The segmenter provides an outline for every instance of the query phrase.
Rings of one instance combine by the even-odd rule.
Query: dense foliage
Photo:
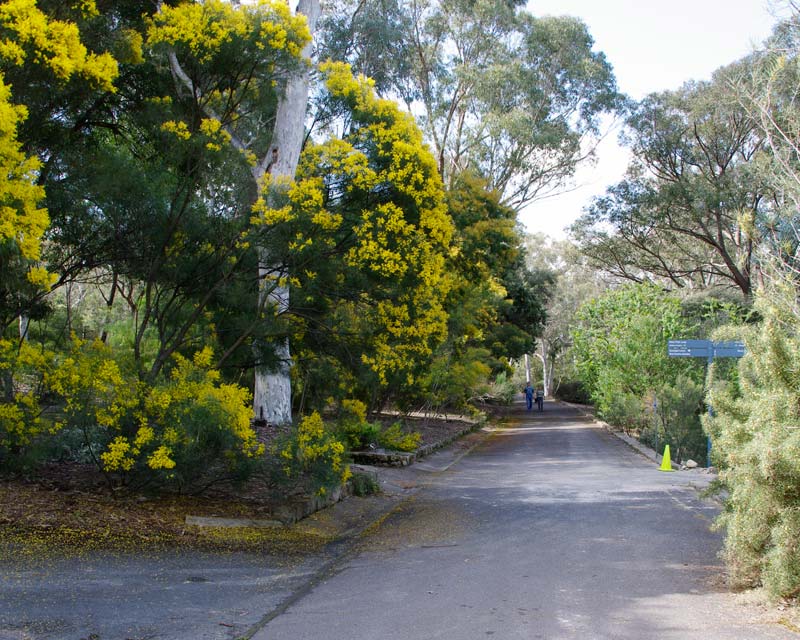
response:
[[[377,79],[379,93],[398,96],[408,105],[425,114],[421,122],[446,184],[450,188],[466,169],[482,175],[504,204],[517,208],[562,186],[596,141],[601,114],[614,111],[622,104],[610,66],[601,52],[592,51],[593,41],[584,23],[574,17],[535,17],[519,3],[500,0],[436,0],[429,2],[408,2],[404,0],[381,0],[367,3],[343,2],[324,20],[322,43],[325,54],[352,63],[356,69]]]
[[[697,323],[685,314],[680,299],[654,286],[629,285],[608,292],[582,306],[578,312],[573,347],[579,378],[590,394],[601,416],[612,423],[643,435],[652,444],[669,444],[677,460],[689,458],[705,461],[705,439],[700,428],[699,415],[703,411],[702,394],[703,364],[687,359],[669,358],[665,346],[668,340],[693,338]]]
[[[322,68],[332,99],[341,101],[351,115],[348,131],[343,136],[307,146],[302,155],[295,184],[288,192],[288,204],[280,209],[256,207],[259,223],[283,222],[291,254],[288,259],[293,295],[290,307],[297,317],[297,341],[301,361],[298,372],[307,388],[306,402],[321,408],[328,398],[355,395],[374,403],[392,391],[415,384],[415,376],[447,334],[447,315],[442,303],[451,285],[444,267],[453,231],[440,177],[413,119],[390,101],[377,98],[368,79],[354,77],[346,65],[329,63]],[[339,389],[329,383],[330,378],[340,380]],[[328,356],[320,370],[318,360]]]
[[[0,461],[29,470],[38,455],[95,463],[111,484],[192,490],[219,479],[240,480],[258,468],[263,449],[250,422],[254,372],[291,367],[294,406],[307,416],[272,455],[284,461],[288,477],[312,476],[336,484],[346,476],[340,432],[318,423],[354,401],[370,409],[464,406],[491,390],[491,377],[505,374],[510,360],[530,349],[544,319],[542,280],[526,266],[515,210],[502,204],[497,180],[484,159],[469,164],[477,173],[447,172],[450,190],[443,184],[435,127],[427,128],[385,95],[388,75],[355,76],[345,63],[310,61],[311,21],[277,0],[238,4],[217,0],[155,3],[133,0],[110,3],[15,0],[0,4],[0,160],[5,170],[0,192]],[[498,124],[497,135],[542,157],[563,148],[569,174],[581,135],[595,131],[597,114],[614,104],[613,76],[580,23],[535,24],[510,12],[515,33],[528,33],[525,48],[550,51],[574,43],[576,57],[562,83],[531,66],[527,89],[553,106],[531,140]],[[287,155],[275,145],[276,124],[293,82],[300,77],[314,83],[313,126],[306,136],[296,173],[276,171]],[[415,436],[391,427],[379,431],[381,442],[412,449]],[[532,168],[521,161],[505,170],[504,185]]]
[[[598,198],[572,229],[579,244],[596,265],[621,278],[640,282],[657,280],[676,288],[731,287],[749,296],[758,265],[759,249],[770,236],[778,194],[762,172],[766,153],[763,134],[738,100],[732,83],[751,70],[749,60],[718,70],[710,82],[688,83],[678,90],[650,95],[632,108],[624,135],[633,152],[633,160],[623,181],[609,188],[605,196]]]
[[[800,523],[797,516],[800,506],[797,488],[800,484],[800,422],[797,354],[800,350],[799,322],[797,314],[797,284],[792,279],[774,282],[757,294],[756,307],[763,319],[760,324],[743,330],[722,332],[721,337],[744,339],[748,354],[741,360],[734,377],[716,368],[712,372],[709,398],[715,414],[704,422],[714,441],[713,460],[720,468],[720,478],[731,493],[720,522],[727,530],[725,553],[734,581],[741,585],[763,584],[776,596],[795,596],[800,590],[800,567],[796,546]]]
[[[370,410],[468,407],[478,401],[508,401],[517,389],[509,362],[535,350],[542,364],[541,383],[588,393],[604,418],[627,428],[658,448],[669,443],[676,458],[705,459],[700,419],[710,404],[716,414],[704,422],[730,499],[722,523],[727,529],[726,554],[734,579],[787,597],[800,594],[797,413],[798,265],[800,19],[796,6],[763,49],[701,81],[625,104],[608,63],[579,19],[533,16],[517,1],[463,0],[341,2],[327,8],[316,47],[329,62],[311,60],[314,0],[294,12],[281,0],[118,1],[3,0],[0,14],[0,464],[32,473],[44,458],[95,464],[112,486],[197,490],[220,480],[241,481],[272,462],[272,476],[320,493],[348,479],[347,450],[371,444],[411,450],[420,435],[367,420]],[[523,238],[516,218],[519,207],[562,186],[597,142],[602,115],[628,108],[623,139],[634,155],[626,177],[592,205],[573,228],[579,250]],[[291,377],[294,406],[305,417],[268,447],[258,439],[251,417],[263,370]],[[742,337],[749,353],[740,363],[715,363],[706,394],[703,362],[667,358],[667,339],[711,336]],[[296,153],[278,147],[287,106],[296,111]]]
[[[759,236],[769,243],[763,282],[756,292],[755,307],[762,321],[744,331],[729,330],[721,336],[744,338],[748,351],[733,375],[714,370],[709,395],[716,415],[705,424],[714,441],[714,462],[720,466],[720,476],[731,495],[720,522],[726,529],[725,556],[734,579],[741,585],[763,584],[774,596],[795,597],[800,591],[800,570],[796,545],[799,533],[797,488],[800,484],[797,432],[797,362],[800,315],[798,311],[797,247],[800,240],[796,232],[797,204],[800,199],[797,135],[800,119],[797,104],[798,54],[800,50],[800,7],[792,2],[792,17],[777,26],[773,38],[754,57],[753,72],[736,83],[740,103],[756,124],[768,151],[761,176],[778,195],[770,225]]]
[[[598,198],[572,229],[581,251],[613,281],[625,280],[640,283],[616,290],[583,307],[574,337],[580,375],[603,413],[617,423],[636,429],[647,442],[669,442],[683,453],[700,452],[699,415],[712,442],[712,462],[720,468],[720,482],[730,495],[719,524],[726,530],[725,555],[734,583],[745,586],[765,585],[773,596],[796,597],[800,590],[800,573],[796,541],[800,535],[798,512],[797,389],[798,313],[797,205],[800,200],[800,146],[796,143],[800,122],[797,100],[800,22],[797,3],[790,3],[791,16],[780,24],[762,50],[717,71],[710,82],[688,83],[680,89],[652,95],[631,106],[624,137],[635,155],[625,179]],[[746,355],[740,360],[716,359],[704,386],[698,366],[666,360],[665,342],[679,330],[682,336],[745,341]]]

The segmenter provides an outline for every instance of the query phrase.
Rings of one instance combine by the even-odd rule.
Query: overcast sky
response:
[[[620,91],[638,99],[652,92],[677,88],[687,81],[709,79],[714,70],[744,56],[769,35],[775,20],[770,10],[781,4],[761,0],[529,0],[528,8],[536,15],[575,15],[586,23],[595,41],[595,50],[603,51],[614,69]],[[576,178],[576,189],[565,195],[548,198],[523,210],[519,217],[529,232],[542,232],[555,237],[564,237],[563,228],[580,215],[582,208],[622,176],[627,162],[625,153],[616,145],[616,134],[611,134],[599,147],[600,162],[596,167],[580,170]]]

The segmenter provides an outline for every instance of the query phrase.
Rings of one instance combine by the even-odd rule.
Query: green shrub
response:
[[[210,367],[214,352],[209,348],[198,351],[191,360],[176,354],[170,373],[151,384],[145,383],[118,361],[112,348],[98,340],[91,342],[73,340],[69,352],[46,360],[29,358],[26,366],[37,366],[42,384],[58,407],[57,419],[48,423],[37,418],[26,424],[26,431],[9,430],[10,418],[19,421],[18,410],[5,404],[0,411],[0,432],[14,435],[16,447],[15,456],[22,458],[34,451],[48,452],[60,459],[69,459],[96,464],[111,484],[130,484],[168,487],[184,491],[217,479],[243,480],[261,464],[264,450],[251,426],[251,400],[249,391],[237,385],[220,383],[220,373]],[[10,440],[0,437],[0,448]],[[25,407],[36,407],[35,402],[26,402]]]
[[[555,392],[555,397],[561,400],[578,404],[590,405],[592,401],[590,393],[581,381],[568,381],[560,383]]]
[[[709,399],[714,411],[714,417],[704,417],[703,422],[713,441],[712,458],[729,493],[726,508],[718,523],[726,530],[724,554],[732,581],[739,586],[764,585],[775,597],[794,597],[800,593],[800,489],[800,336],[800,318],[797,314],[798,298],[795,282],[788,280],[772,283],[756,295],[756,308],[764,319],[760,325],[715,334],[716,339],[744,338],[747,354],[738,361],[737,375],[732,378],[722,375],[717,364],[712,366]]]
[[[327,429],[319,413],[315,412],[303,418],[292,432],[277,445],[275,452],[280,462],[280,470],[284,480],[300,484],[309,492],[321,495],[347,481],[350,476],[350,470],[345,458],[345,446],[332,432]]]
[[[486,363],[492,359],[488,351],[478,348],[468,348],[456,351],[446,350],[433,358],[430,366],[415,379],[412,385],[404,387],[399,395],[394,395],[392,399],[401,410],[424,405],[440,410],[448,409],[462,411],[466,409],[474,399],[484,397],[491,392],[487,381],[491,374],[491,367]]]
[[[669,444],[675,460],[679,462],[692,459],[701,464],[706,464],[707,440],[701,425],[701,415],[705,410],[704,399],[705,391],[703,385],[686,376],[679,375],[674,385],[670,384],[663,385],[657,393],[658,402],[656,411],[661,430],[661,448],[665,444]]]
[[[380,435],[379,442],[385,448],[398,451],[409,452],[413,452],[418,448],[421,441],[421,434],[417,432],[404,432],[401,422],[396,422],[382,430]]]
[[[372,474],[360,472],[354,472],[350,480],[353,492],[355,496],[363,497],[380,493],[380,485]]]
[[[366,406],[359,400],[345,399],[341,403],[335,427],[336,435],[343,443],[348,451],[357,451],[365,449],[379,442],[380,424],[366,422]]]
[[[509,405],[513,403],[514,399],[520,390],[518,385],[514,379],[505,372],[500,372],[492,383],[489,392],[494,399],[505,405]]]
[[[361,451],[373,444],[378,444],[380,437],[380,424],[376,423],[349,421],[338,424],[337,434],[345,445],[348,451]]]
[[[602,404],[606,407],[601,413],[601,417],[612,425],[620,427],[627,432],[638,432],[645,429],[647,425],[647,419],[642,398],[632,394],[628,394],[620,392],[612,395],[604,400]]]

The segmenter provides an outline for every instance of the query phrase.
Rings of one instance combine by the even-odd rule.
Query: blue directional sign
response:
[[[668,357],[699,357],[706,358],[709,366],[715,357],[742,357],[745,353],[745,344],[740,341],[729,341],[713,342],[709,340],[668,340]],[[711,440],[710,435],[707,440],[707,460],[710,466],[711,454]],[[709,415],[714,415],[710,404],[708,408]]]
[[[669,357],[703,357],[708,358],[712,351],[712,342],[709,340],[668,340],[668,353]]]
[[[745,347],[743,342],[737,341],[713,342],[709,340],[668,340],[668,357],[700,357],[710,359],[717,357],[742,357],[745,353]]]
[[[745,352],[745,347],[743,342],[737,341],[731,341],[727,342],[718,342],[714,343],[714,350],[713,357],[734,357],[736,358],[744,356]]]

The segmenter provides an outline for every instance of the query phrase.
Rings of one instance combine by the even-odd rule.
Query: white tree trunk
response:
[[[533,354],[542,362],[542,383],[544,395],[547,397],[552,389],[552,366],[548,367],[547,356],[547,348],[544,339],[539,339],[540,348],[540,352]]]
[[[253,171],[258,184],[262,184],[266,171],[270,173],[277,188],[281,188],[281,182],[288,182],[294,179],[305,133],[304,125],[309,92],[310,70],[305,70],[289,80],[278,106],[274,131],[269,153]],[[290,380],[291,358],[288,339],[284,339],[274,346],[279,362],[274,370],[257,366],[255,373],[254,398],[254,414],[257,419],[279,425],[291,423],[291,384]],[[259,270],[259,309],[263,308],[264,296],[268,296],[270,304],[279,315],[288,309],[289,299],[288,287],[280,286],[271,290],[272,278],[285,276],[280,267],[276,266],[266,251],[261,251]],[[300,0],[296,10],[307,17],[309,30],[313,35],[320,12],[320,0]],[[310,42],[303,51],[304,58],[310,58],[314,46]]]
[[[547,351],[544,339],[540,339],[540,349],[541,353],[540,358],[542,362],[543,370],[543,389],[546,397],[552,389],[552,367],[548,370],[547,357]]]
[[[19,336],[21,340],[25,341],[27,340],[29,325],[29,316],[25,315],[21,315],[18,317],[19,329]]]

